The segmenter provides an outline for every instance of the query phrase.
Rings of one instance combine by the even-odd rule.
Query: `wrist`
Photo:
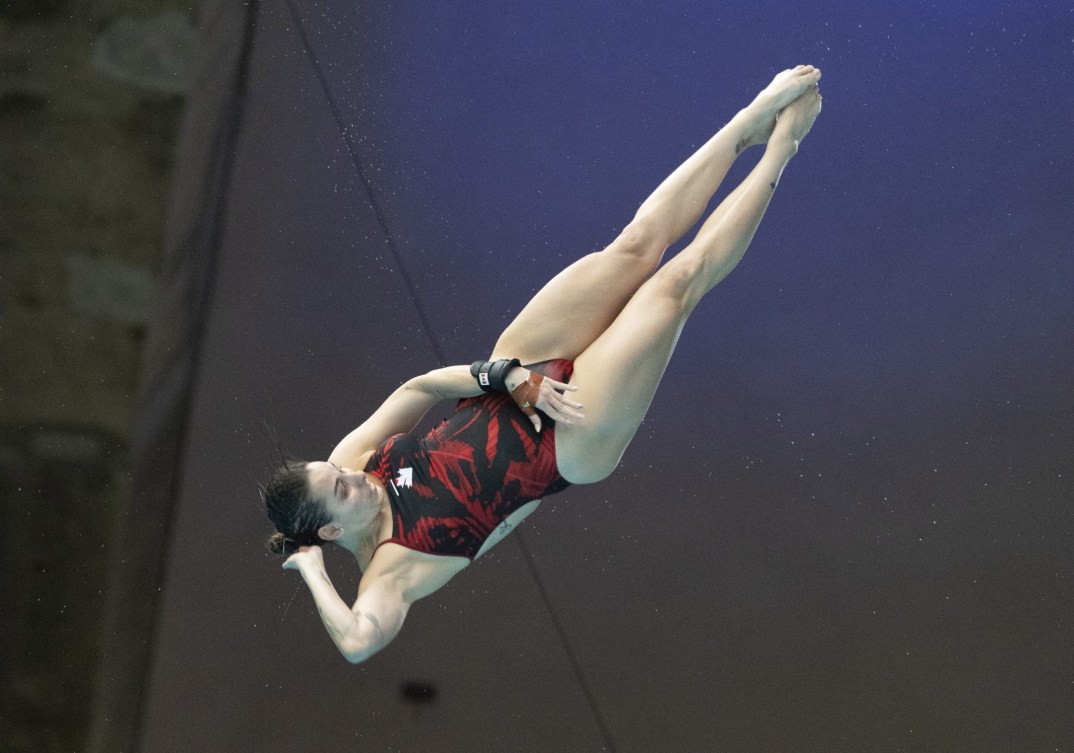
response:
[[[527,381],[531,372],[520,366],[511,369],[506,376],[505,383],[508,392],[512,392],[521,384]]]
[[[303,558],[298,561],[298,569],[301,576],[308,582],[314,578],[323,576],[325,572],[323,562],[319,562],[308,558]]]
[[[509,392],[510,390],[506,383],[507,375],[520,364],[518,359],[499,359],[495,361],[478,361],[473,363],[470,368],[471,375],[475,378],[480,389],[485,392]]]

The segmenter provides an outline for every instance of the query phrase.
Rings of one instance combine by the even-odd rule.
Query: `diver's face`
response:
[[[324,505],[334,524],[346,527],[347,523],[354,524],[368,517],[370,503],[379,502],[379,490],[367,473],[343,467],[327,462],[316,461],[308,463],[306,467],[311,495]]]

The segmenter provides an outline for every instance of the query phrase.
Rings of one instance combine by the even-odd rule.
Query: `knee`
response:
[[[667,246],[654,225],[648,220],[636,218],[624,228],[608,249],[623,255],[635,258],[654,269],[658,266]]]
[[[698,298],[699,279],[702,272],[699,262],[679,255],[662,267],[649,283],[655,293],[663,300],[678,306],[685,312],[692,309]]]

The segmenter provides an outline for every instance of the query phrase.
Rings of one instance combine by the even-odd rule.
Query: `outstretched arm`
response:
[[[304,579],[314,599],[323,623],[333,641],[348,662],[357,663],[364,661],[383,648],[398,634],[410,605],[404,600],[400,591],[392,587],[392,580],[385,578],[363,578],[358,597],[353,607],[349,607],[338,594],[326,572],[320,547],[303,547],[285,562],[284,568],[298,570]]]
[[[411,379],[395,390],[369,418],[345,437],[334,449],[328,460],[341,465],[352,466],[357,464],[357,458],[379,446],[384,440],[396,434],[410,431],[435,404],[445,399],[456,399],[478,395],[481,391],[466,366],[459,365],[437,369]]]
[[[434,405],[442,400],[472,397],[482,393],[468,366],[459,365],[437,369],[409,380],[400,387],[363,423],[351,432],[334,448],[328,460],[342,466],[356,466],[361,455],[373,450],[389,437],[410,431]],[[580,405],[565,399],[563,392],[574,388],[546,378],[530,395],[532,405],[544,411],[555,419],[568,421],[582,417],[576,410]],[[509,390],[527,382],[531,372],[517,366],[508,373],[506,382]],[[532,416],[535,426],[540,427],[539,418]]]

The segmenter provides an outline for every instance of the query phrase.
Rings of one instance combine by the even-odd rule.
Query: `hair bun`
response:
[[[272,552],[276,554],[282,555],[287,553],[287,545],[291,543],[283,533],[275,532],[266,542],[266,547]]]

